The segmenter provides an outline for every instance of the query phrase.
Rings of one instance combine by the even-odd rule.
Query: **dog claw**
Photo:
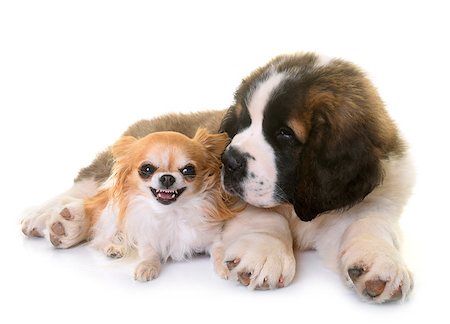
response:
[[[284,286],[284,277],[282,276],[281,275],[277,284],[277,288],[283,288]]]
[[[264,278],[263,283],[259,286],[256,288],[260,289],[265,290],[270,288],[267,278],[268,277]]]
[[[365,273],[365,272],[364,268],[360,267],[355,267],[348,269],[348,274],[351,280],[355,283],[358,278]]]
[[[241,259],[237,258],[231,261],[227,261],[225,262],[228,269],[230,271],[232,270],[239,264],[240,260]]]

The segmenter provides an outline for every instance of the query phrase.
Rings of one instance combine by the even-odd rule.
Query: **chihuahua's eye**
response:
[[[186,165],[184,168],[180,169],[180,171],[183,175],[184,176],[192,177],[196,175],[195,167],[194,166],[189,164],[190,165]]]
[[[150,164],[144,164],[140,167],[139,172],[139,174],[141,178],[146,179],[150,177],[156,171],[156,167]]]

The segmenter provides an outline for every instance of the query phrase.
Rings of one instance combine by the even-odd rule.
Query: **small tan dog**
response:
[[[159,132],[150,134],[140,139],[130,136],[124,136],[111,148],[115,161],[112,176],[98,193],[85,201],[85,216],[84,225],[87,229],[93,245],[112,257],[119,258],[134,250],[138,251],[140,262],[135,271],[135,280],[148,281],[158,277],[162,263],[170,259],[178,261],[186,259],[197,253],[210,253],[213,258],[216,270],[220,274],[226,271],[222,253],[220,247],[220,236],[224,221],[231,218],[234,214],[231,208],[231,199],[222,192],[220,178],[221,155],[229,141],[227,134],[210,134],[204,129],[199,129],[193,139],[176,132]],[[62,238],[54,236],[58,231],[53,230],[50,239],[55,242]],[[65,237],[72,228],[64,228]]]

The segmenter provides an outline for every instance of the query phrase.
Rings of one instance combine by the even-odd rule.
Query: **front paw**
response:
[[[106,246],[104,251],[107,256],[113,258],[117,259],[121,258],[126,254],[125,249],[123,246],[114,244],[109,244],[111,245]]]
[[[412,275],[400,258],[394,255],[384,254],[380,253],[368,254],[349,262],[343,269],[345,278],[350,286],[354,288],[361,297],[369,301],[376,303],[382,303],[402,300],[405,300],[411,291],[413,286],[413,280]]]
[[[252,289],[271,289],[286,287],[294,279],[296,265],[295,258],[293,254],[292,246],[288,246],[280,240],[267,234],[255,233],[244,237],[235,242],[226,249],[225,254],[225,263],[230,273],[229,278],[235,280]]]
[[[153,262],[149,261],[143,261],[136,267],[135,272],[135,280],[142,282],[146,282],[154,279],[158,277],[159,275],[161,266],[160,263]]]

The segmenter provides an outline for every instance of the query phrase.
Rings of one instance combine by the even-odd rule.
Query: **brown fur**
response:
[[[231,138],[250,123],[249,116],[246,106],[258,84],[263,81],[274,70],[290,76],[272,96],[264,112],[265,124],[271,131],[265,135],[269,142],[276,143],[276,138],[272,137],[275,130],[290,126],[300,143],[292,147],[279,146],[276,153],[278,157],[277,168],[281,171],[278,180],[278,184],[287,200],[293,204],[298,215],[303,220],[311,220],[319,214],[335,209],[348,208],[360,201],[383,181],[382,160],[403,154],[405,148],[394,123],[389,117],[375,88],[360,69],[351,63],[336,59],[325,65],[317,64],[319,58],[310,52],[291,55],[284,55],[277,57],[245,78],[235,93],[235,104],[228,112],[221,126],[221,130],[227,132]]]
[[[141,138],[153,132],[170,131],[174,131],[179,132],[187,136],[192,138],[198,128],[205,128],[212,133],[217,133],[221,122],[226,111],[224,110],[213,110],[187,114],[169,114],[149,120],[141,120],[132,125],[124,132],[123,136],[132,136],[136,138]],[[107,150],[99,154],[91,164],[81,170],[75,179],[75,182],[91,178],[100,183],[104,182],[111,174],[114,161],[113,155],[109,147]]]

